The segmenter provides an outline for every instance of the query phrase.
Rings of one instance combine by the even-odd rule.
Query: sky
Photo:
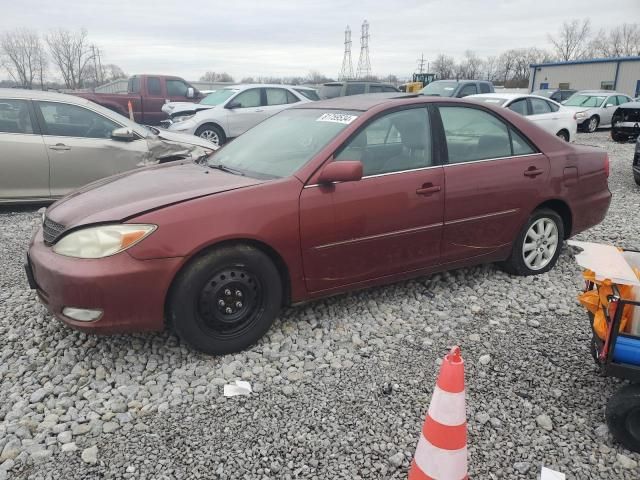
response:
[[[130,74],[150,73],[179,75],[189,80],[196,80],[207,71],[228,72],[238,80],[246,76],[305,76],[311,69],[336,78],[342,66],[345,25],[352,29],[352,59],[355,72],[360,51],[360,27],[365,18],[370,24],[370,57],[373,75],[407,77],[416,70],[418,57],[422,54],[430,62],[441,52],[461,59],[466,50],[472,50],[482,57],[499,54],[506,49],[526,47],[551,48],[546,34],[556,32],[564,20],[590,18],[595,30],[611,28],[622,23],[640,21],[640,0],[565,0],[551,3],[528,0],[327,0],[319,1],[269,0],[209,1],[197,0],[172,1],[162,0],[67,0],[60,2],[25,0],[17,1],[1,0],[0,32],[22,27],[45,33],[53,28],[87,29],[91,41],[101,48],[103,63],[114,63]]]

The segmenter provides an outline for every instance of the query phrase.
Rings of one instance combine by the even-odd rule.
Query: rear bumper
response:
[[[125,252],[101,259],[80,259],[67,257],[56,254],[44,244],[41,229],[36,234],[29,249],[26,268],[30,286],[36,290],[40,300],[54,316],[68,325],[83,331],[103,334],[162,330],[164,326],[164,303],[170,284],[182,262],[183,258],[172,258],[148,260],[136,260]],[[62,314],[64,307],[68,307],[103,310],[103,314],[98,320],[87,322],[74,320]]]

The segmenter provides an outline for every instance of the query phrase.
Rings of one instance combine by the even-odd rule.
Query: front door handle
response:
[[[544,173],[544,170],[540,169],[538,169],[532,166],[524,172],[524,175],[528,177],[535,177]]]
[[[441,187],[439,186],[435,186],[431,183],[427,183],[422,186],[422,187],[417,189],[416,192],[417,195],[423,195],[428,196],[441,191]]]
[[[58,144],[50,146],[49,149],[60,151],[71,150],[71,147],[61,143],[58,143]]]

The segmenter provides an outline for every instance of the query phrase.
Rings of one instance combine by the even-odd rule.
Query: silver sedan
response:
[[[195,136],[164,131],[139,125],[112,111],[79,97],[47,92],[0,88],[0,204],[39,202],[54,200],[81,186],[96,180],[141,166],[173,160],[202,157],[216,149],[210,143]]]
[[[612,91],[583,90],[576,93],[563,103],[563,106],[573,111],[578,124],[578,128],[588,132],[593,132],[600,127],[610,127],[613,114],[618,106],[631,101],[631,98],[624,94]]]

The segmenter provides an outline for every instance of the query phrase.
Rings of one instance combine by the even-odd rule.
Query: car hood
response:
[[[215,107],[215,105],[207,105],[199,103],[183,102],[170,102],[163,105],[162,110],[165,113],[169,115],[174,115],[181,112],[190,111],[209,109]]]
[[[49,207],[46,212],[47,217],[60,224],[64,225],[66,229],[78,226],[104,222],[122,221],[149,211],[196,198],[256,185],[266,181],[228,173],[189,161],[181,161],[134,170],[99,180],[71,193]]]

